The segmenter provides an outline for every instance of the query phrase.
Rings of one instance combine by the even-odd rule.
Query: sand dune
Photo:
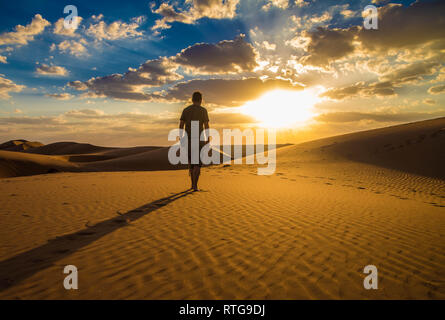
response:
[[[168,147],[149,146],[126,148],[110,148],[71,142],[61,142],[47,145],[37,146],[31,149],[21,150],[15,150],[20,152],[0,153],[0,178],[32,175],[67,171],[68,172],[86,172],[97,171],[101,172],[118,171],[140,171],[173,170],[183,169],[187,167],[186,165],[171,165],[168,159]],[[220,153],[220,162],[230,161],[230,157],[226,156],[217,149],[213,150]],[[248,155],[245,146],[242,146],[242,157]],[[277,148],[279,148],[287,145],[277,145]]]
[[[221,165],[204,168],[200,184],[203,192],[188,192],[189,181],[185,170],[138,172],[133,166],[143,167],[144,160],[151,157],[153,166],[165,156],[165,149],[150,150],[118,158],[86,163],[111,169],[127,168],[133,172],[73,172],[1,179],[0,299],[60,299],[291,299],[445,299],[445,278],[443,274],[445,263],[445,180],[435,158],[444,155],[436,150],[445,139],[441,130],[445,125],[444,118],[417,123],[329,138],[277,150],[277,170],[273,176],[257,176],[257,165]],[[69,264],[77,266],[79,273],[79,290],[69,292],[63,288],[63,267]],[[379,269],[378,290],[365,290],[363,268],[371,263]],[[57,161],[72,165],[63,155]],[[416,157],[415,162],[405,161],[407,156]],[[7,156],[23,153],[3,151]],[[401,163],[391,160],[391,151]],[[49,156],[22,154],[28,156],[45,157]]]
[[[43,146],[43,144],[39,142],[32,142],[25,140],[11,140],[4,143],[0,144],[0,150],[9,151],[23,151],[28,150],[42,146]]]
[[[47,155],[57,155],[80,154],[89,154],[112,149],[114,148],[100,147],[89,144],[72,142],[56,142],[58,143],[53,143],[29,150],[26,152]]]
[[[59,172],[64,171],[81,171],[75,164],[67,162],[64,157],[52,156],[53,157],[35,154],[29,154],[21,152],[5,151],[0,151],[0,178],[22,176]]]
[[[379,166],[438,178],[445,179],[445,125],[445,118],[429,120],[397,126],[367,131],[334,137],[301,144],[294,149],[313,155],[315,159],[343,160],[349,160],[371,164]]]

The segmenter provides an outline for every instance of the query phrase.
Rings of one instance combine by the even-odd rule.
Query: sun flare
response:
[[[241,112],[251,116],[258,120],[260,126],[268,128],[277,128],[302,126],[314,116],[313,106],[320,101],[317,90],[311,89],[306,90],[275,90],[267,92],[258,99],[245,103],[240,109]]]

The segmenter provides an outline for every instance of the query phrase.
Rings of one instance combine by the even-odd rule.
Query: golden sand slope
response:
[[[4,151],[0,150],[0,178],[9,177],[41,174],[60,171],[79,171],[78,165],[68,162],[64,157],[58,156],[49,156],[10,151]]]
[[[239,166],[204,169],[201,185],[204,192],[179,194],[189,186],[185,171],[101,173],[67,173],[0,180],[0,187],[2,191],[1,226],[0,298],[151,298],[156,299],[253,298],[284,299],[309,298],[445,298],[444,267],[445,235],[445,184],[431,179],[362,166],[336,166],[331,168],[319,167],[290,170],[280,168],[277,176],[257,176],[252,168]],[[63,266],[74,263],[79,269],[80,289],[74,293],[62,289]],[[379,271],[379,291],[363,290],[363,266],[375,264]]]
[[[132,298],[169,299],[244,298],[248,299],[347,298],[370,299],[445,299],[445,180],[383,167],[357,160],[353,161],[336,151],[327,152],[314,142],[303,146],[289,146],[277,150],[277,170],[274,176],[257,176],[256,166],[236,165],[204,168],[200,184],[204,191],[195,193],[184,192],[190,184],[185,170],[142,172],[69,173],[0,179],[1,200],[0,215],[0,298],[113,299]],[[77,265],[79,272],[79,291],[66,291],[63,287],[63,267],[69,264]],[[377,266],[379,273],[379,290],[364,290],[363,285],[363,267],[370,264]],[[431,137],[421,142],[426,144],[436,138]],[[347,143],[336,136],[338,144]],[[406,135],[414,133],[407,126]]]

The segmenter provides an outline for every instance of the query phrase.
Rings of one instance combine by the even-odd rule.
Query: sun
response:
[[[314,105],[320,101],[316,90],[311,89],[305,90],[274,90],[266,93],[256,100],[247,102],[240,108],[240,112],[253,117],[258,120],[260,126],[268,128],[280,128],[302,126],[315,115],[313,109]]]

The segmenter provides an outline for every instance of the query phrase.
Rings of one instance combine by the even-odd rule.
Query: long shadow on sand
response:
[[[53,263],[69,255],[106,235],[111,233],[133,221],[134,221],[172,202],[193,193],[189,189],[175,194],[168,197],[162,198],[112,218],[88,227],[80,231],[51,239],[45,244],[41,246],[19,254],[6,260],[0,262],[0,292],[1,292],[17,284],[27,278],[53,265]]]

